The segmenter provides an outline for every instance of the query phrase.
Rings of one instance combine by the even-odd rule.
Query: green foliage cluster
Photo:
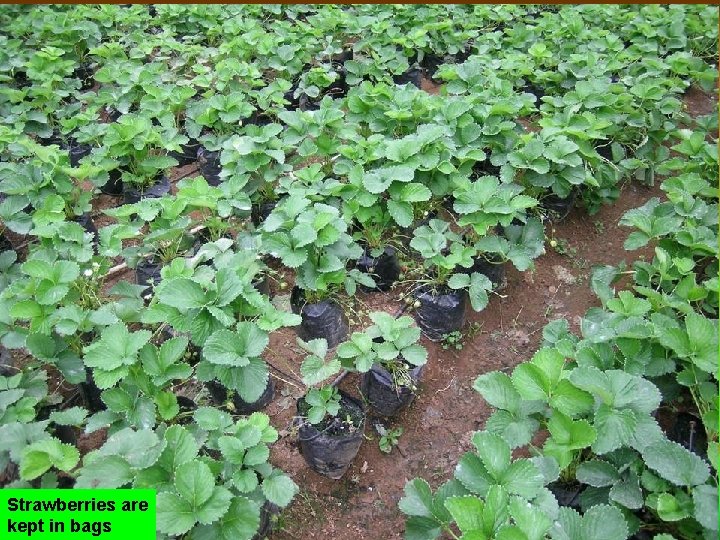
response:
[[[634,263],[634,290],[614,293],[611,282],[623,269],[600,268],[592,283],[604,306],[587,314],[580,341],[558,324],[547,330],[548,346],[514,376],[477,383],[487,398],[501,387],[504,399],[457,480],[434,497],[420,480],[401,505],[413,517],[407,533],[421,539],[454,521],[468,538],[523,537],[593,538],[599,524],[630,533],[639,498],[658,520],[677,524],[672,534],[710,528],[708,501],[715,483],[695,457],[660,436],[651,415],[661,394],[679,385],[691,394],[713,445],[717,443],[714,341],[717,313],[717,157],[706,133],[717,129],[717,114],[692,122],[682,108],[681,96],[693,84],[709,90],[716,85],[717,11],[708,6],[274,5],[160,5],[3,6],[0,10],[0,340],[4,352],[27,353],[22,372],[0,379],[0,430],[7,447],[0,455],[0,467],[15,474],[12,486],[159,486],[158,538],[253,538],[273,506],[285,507],[298,489],[289,477],[269,464],[269,446],[278,438],[266,415],[234,416],[199,397],[199,408],[188,410],[180,391],[193,382],[216,383],[248,403],[258,399],[269,382],[270,333],[300,324],[301,316],[278,309],[263,284],[291,276],[310,301],[347,297],[376,282],[354,265],[359,258],[396,245],[409,265],[404,286],[466,291],[475,311],[487,307],[493,284],[473,266],[480,257],[527,271],[544,251],[544,227],[554,200],[577,196],[590,214],[620,196],[621,183],[633,177],[648,183],[663,174],[667,201],[655,200],[625,215],[621,223],[634,228],[626,248],[654,245],[654,260]],[[311,340],[302,370],[312,422],[337,413],[338,395],[321,383],[343,368],[366,372],[373,364],[421,366],[428,357],[411,318],[375,313],[370,328],[354,333],[327,358],[327,344]],[[180,163],[198,158],[203,170],[177,181],[171,193],[91,214],[98,205],[98,191],[115,182],[147,195]],[[576,468],[598,497],[583,516],[554,506],[544,485],[582,459]],[[508,450],[526,444],[540,427],[554,433],[542,459],[511,461]],[[148,286],[107,277],[118,263],[140,271],[151,262],[161,267]],[[99,394],[72,402],[47,389],[46,372]],[[108,428],[102,446],[82,457],[67,434]],[[437,95],[408,84],[421,72],[443,86]],[[95,217],[97,233],[84,222]]]
[[[655,540],[716,538],[718,533],[718,341],[717,266],[718,202],[716,158],[707,159],[703,152],[690,151],[686,142],[694,137],[703,148],[713,136],[701,128],[709,119],[700,117],[694,131],[680,130],[671,148],[684,158],[667,160],[657,167],[669,175],[661,184],[668,201],[651,200],[643,206],[626,212],[619,224],[633,228],[624,245],[628,251],[655,242],[654,258],[633,262],[631,288],[615,291],[613,283],[624,271],[625,265],[595,267],[591,285],[603,305],[589,310],[581,321],[581,336],[571,334],[567,320],[558,319],[544,327],[542,348],[508,374],[498,371],[480,374],[473,386],[494,409],[483,430],[473,436],[475,450],[460,457],[453,478],[434,493],[422,478],[409,482],[399,508],[408,515],[406,538],[431,540],[442,533],[459,530],[462,538],[624,539],[641,531],[655,533]],[[672,440],[658,423],[658,413],[671,411],[683,403],[698,415],[701,436]],[[580,512],[559,504],[553,493],[568,487],[575,492]],[[511,459],[511,450],[527,447],[531,458]]]

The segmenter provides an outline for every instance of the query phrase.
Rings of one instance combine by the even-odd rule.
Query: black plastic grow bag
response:
[[[139,261],[135,269],[136,283],[145,287],[140,295],[144,297],[152,291],[152,285],[156,285],[160,283],[161,279],[161,264],[154,259],[149,258]]]
[[[265,390],[258,400],[252,402],[248,402],[242,399],[237,392],[233,392],[233,404],[235,408],[235,412],[239,414],[248,415],[263,409],[271,402],[274,396],[275,388],[275,384],[273,378],[269,377]],[[227,389],[220,383],[216,381],[210,381],[205,384],[212,400],[215,405],[223,405],[227,400]]]
[[[109,179],[104,185],[100,187],[100,191],[105,194],[115,196],[121,195],[123,192],[122,174],[122,170],[120,168],[109,171]]]
[[[488,254],[489,255],[476,257],[472,266],[468,269],[462,268],[458,272],[467,274],[478,273],[485,275],[490,280],[493,285],[493,290],[496,290],[501,287],[505,280],[505,264],[501,262],[498,258]]]
[[[541,199],[540,204],[541,208],[547,211],[549,215],[549,219],[556,222],[564,219],[568,216],[575,204],[577,196],[577,192],[574,188],[567,197],[562,198],[553,193],[546,196]]]
[[[196,161],[199,148],[200,148],[200,143],[195,139],[190,139],[187,143],[180,145],[181,149],[180,151],[172,151],[167,155],[177,160],[180,166],[188,165]]]
[[[347,470],[358,452],[363,441],[366,413],[362,402],[340,391],[341,397],[340,403],[341,407],[340,416],[344,417],[344,411],[350,410],[363,419],[360,425],[355,430],[337,433],[333,432],[332,425],[321,431],[313,425],[308,423],[302,423],[299,428],[299,441],[302,454],[309,466],[317,472],[333,479],[340,479]],[[301,405],[298,401],[298,413]]]
[[[465,290],[448,290],[434,292],[430,287],[422,287],[416,291],[415,295],[420,304],[416,311],[418,325],[427,337],[433,341],[440,341],[444,335],[460,330],[464,324],[467,295]]]
[[[363,375],[361,389],[363,395],[374,411],[383,416],[390,417],[399,413],[411,403],[416,396],[414,389],[408,386],[396,386],[391,373],[381,365],[375,363],[370,370]],[[412,367],[409,371],[409,375],[416,387],[424,370],[424,365]]]
[[[318,338],[325,338],[329,348],[333,348],[346,339],[349,330],[348,321],[341,307],[331,300],[324,300],[320,302],[311,304],[305,302],[303,291],[297,285],[291,292],[291,307],[293,312],[301,315],[302,320],[300,325],[296,328],[299,337],[306,341]]]
[[[170,192],[170,182],[167,176],[162,175],[151,185],[145,188],[139,188],[129,185],[125,185],[123,189],[124,201],[125,204],[130,204],[138,202],[143,199],[154,198],[161,198]]]
[[[199,166],[199,170],[201,174],[210,186],[218,186],[221,182],[220,173],[222,169],[220,161],[220,151],[209,151],[203,146],[199,146],[197,150],[197,159]]]
[[[371,290],[386,291],[390,289],[392,285],[399,277],[401,270],[396,251],[393,247],[386,247],[383,252],[377,257],[372,257],[367,249],[357,261],[356,266],[360,271],[371,275],[375,281],[376,285],[375,290],[361,285],[362,290]]]

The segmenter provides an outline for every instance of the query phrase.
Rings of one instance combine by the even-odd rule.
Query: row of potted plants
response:
[[[658,169],[670,175],[661,185],[669,200],[654,199],[624,215],[619,224],[634,228],[624,244],[631,251],[657,241],[653,260],[633,262],[631,288],[617,292],[611,285],[624,271],[625,265],[597,267],[590,282],[603,307],[589,309],[581,323],[581,338],[570,332],[567,320],[554,320],[543,329],[543,344],[531,359],[518,365],[510,375],[499,371],[480,374],[473,386],[494,410],[483,430],[473,436],[474,449],[460,457],[453,478],[433,492],[423,479],[409,481],[399,508],[407,515],[406,538],[435,538],[444,532],[503,539],[509,535],[539,538],[715,538],[717,534],[718,461],[717,304],[717,190],[711,187],[717,176],[717,156],[704,153],[712,146],[701,127],[709,118],[699,118],[694,131],[683,130],[673,135],[677,157],[659,164]],[[510,451],[524,447],[531,457],[513,459]]]

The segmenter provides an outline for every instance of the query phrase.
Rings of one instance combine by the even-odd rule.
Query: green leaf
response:
[[[485,427],[487,431],[501,436],[512,448],[516,448],[527,445],[531,440],[539,426],[539,422],[521,410],[516,413],[512,413],[504,410],[496,410],[487,421]]]
[[[262,464],[267,462],[270,454],[269,449],[265,444],[261,444],[250,448],[247,450],[244,459],[244,464],[248,466],[258,466]]]
[[[138,351],[149,341],[152,334],[146,330],[142,330],[130,333],[124,323],[118,323],[105,328],[102,332],[100,340],[85,348],[84,363],[89,367],[96,368],[106,372],[110,372],[121,367],[134,364],[137,360]]]
[[[710,475],[709,467],[702,459],[679,444],[666,439],[649,445],[643,449],[642,454],[647,466],[656,471],[660,476],[673,483],[680,486],[695,486],[705,483]]]
[[[197,442],[187,429],[179,425],[172,425],[165,431],[164,438],[167,444],[157,463],[167,470],[174,472],[179,466],[194,460],[197,456],[199,450],[199,446]]]
[[[162,419],[169,420],[175,417],[179,412],[179,406],[176,395],[170,391],[164,391],[157,394],[154,399],[158,412]]]
[[[436,519],[416,516],[412,516],[405,522],[405,540],[434,540],[439,537],[443,529]]]
[[[468,294],[472,308],[476,311],[482,311],[487,305],[489,300],[487,292],[493,290],[493,286],[488,277],[483,274],[477,273],[473,273],[471,276],[470,285],[468,289]]]
[[[583,538],[590,540],[599,540],[609,538],[620,540],[625,540],[629,534],[626,522],[621,512],[616,506],[596,505],[586,511],[583,517]]]
[[[74,446],[62,443],[58,440],[53,438],[48,438],[29,445],[24,449],[20,464],[20,477],[24,480],[32,480],[42,475],[53,466],[63,471],[68,471],[75,467],[80,458],[80,453]]]
[[[718,336],[717,321],[712,321],[695,312],[687,313],[685,320],[688,337],[694,363],[701,369],[709,373],[715,374],[718,370]]]
[[[186,278],[178,278],[162,281],[157,291],[158,300],[162,303],[185,311],[191,309],[202,307],[208,303],[206,294],[198,283]]]
[[[627,525],[621,511],[617,507],[601,504],[590,507],[582,517],[573,509],[566,507],[561,507],[557,521],[554,523],[551,536],[555,540],[624,540],[628,538],[629,533]]]
[[[595,487],[600,487],[611,486],[621,478],[616,468],[608,462],[599,460],[591,460],[582,463],[577,467],[576,474],[577,480],[585,484]]]
[[[597,438],[592,447],[594,452],[601,455],[610,452],[630,443],[637,425],[637,419],[636,415],[632,410],[622,409],[614,409],[605,405],[601,405],[598,409],[595,416],[595,425],[597,432]]]
[[[26,345],[31,354],[32,354],[37,358],[41,360],[50,360],[54,358],[56,353],[56,348],[55,341],[49,336],[42,334],[33,333],[28,335],[26,339]]]
[[[269,375],[268,367],[264,360],[260,358],[251,358],[247,366],[233,370],[231,374],[232,385],[245,402],[252,403],[258,400],[262,395],[267,387]]]
[[[643,507],[644,501],[642,490],[641,490],[638,476],[633,471],[626,474],[623,478],[610,489],[610,499],[626,508],[637,510]]]
[[[304,384],[311,386],[315,385],[338,373],[342,367],[340,361],[336,357],[326,363],[321,357],[313,355],[309,355],[303,362],[301,366],[301,373]]]
[[[216,331],[207,339],[203,348],[203,357],[213,364],[240,367],[247,366],[250,362],[250,358],[258,357],[269,343],[269,336],[254,323],[250,322],[239,322],[236,333],[225,329]]]
[[[213,490],[209,499],[199,508],[195,512],[195,516],[198,522],[202,524],[209,524],[214,522],[221,518],[227,511],[230,506],[231,501],[233,497],[232,492],[225,488],[217,485]]]
[[[128,462],[131,467],[136,468],[146,468],[156,463],[165,448],[166,443],[165,440],[160,440],[157,434],[151,429],[135,430],[131,428],[125,428],[112,434],[105,443],[97,452],[104,456],[116,455],[120,456]]]
[[[463,273],[456,273],[451,276],[447,283],[448,287],[452,289],[462,289],[468,287],[470,284],[470,275]]]
[[[401,350],[400,354],[406,361],[415,366],[420,366],[425,364],[427,360],[428,354],[426,349],[422,345],[418,344],[413,344],[406,347]]]
[[[503,474],[499,484],[503,486],[510,494],[516,494],[527,499],[533,499],[544,485],[544,477],[542,473],[531,460],[522,458],[513,461]]]
[[[513,498],[510,503],[510,513],[518,528],[520,534],[518,538],[533,540],[542,540],[546,538],[546,533],[550,529],[552,522],[549,516],[540,508],[520,498]]]
[[[594,404],[594,400],[591,394],[576,387],[567,379],[561,379],[553,391],[550,401],[551,407],[568,416],[581,415],[590,411]]]
[[[88,413],[86,409],[77,406],[61,411],[55,411],[50,414],[50,421],[60,425],[75,426],[79,426],[83,424]]]
[[[491,406],[513,412],[517,412],[519,410],[521,398],[508,375],[498,371],[481,374],[475,381],[473,386]]]
[[[536,352],[531,361],[519,365],[512,373],[513,384],[523,398],[529,400],[536,400],[549,401],[553,389],[560,377],[565,361],[563,356],[554,348],[544,348]]]
[[[546,442],[544,449],[544,453],[555,458],[563,469],[569,466],[577,451],[589,447],[595,442],[597,435],[595,428],[585,420],[574,420],[558,411],[553,411],[547,426],[551,436]]]
[[[129,484],[133,481],[134,475],[128,463],[121,456],[103,456],[95,455],[91,461],[87,455],[84,459],[83,466],[77,479],[75,487],[79,489],[100,488],[115,489]]]
[[[403,513],[409,516],[428,517],[432,517],[432,492],[428,483],[424,479],[416,478],[406,483],[404,490],[404,495],[400,500],[398,506]]]
[[[193,418],[200,428],[207,431],[218,431],[223,430],[228,427],[233,423],[232,419],[229,414],[214,407],[199,407],[194,413]]]
[[[175,475],[175,486],[180,496],[190,504],[191,508],[198,508],[212,496],[215,485],[215,480],[213,475],[208,466],[204,462],[198,461],[192,461],[179,466]]]
[[[164,492],[157,495],[156,506],[156,521],[158,531],[167,535],[176,536],[182,535],[191,529],[197,521],[190,503],[180,497],[174,493]]]
[[[495,481],[487,471],[479,456],[473,453],[466,453],[460,459],[455,470],[455,476],[468,490],[481,496],[484,496],[489,488]]]
[[[478,498],[469,496],[463,497],[451,497],[445,500],[445,506],[450,513],[453,519],[462,533],[467,533],[473,531],[483,531],[483,514],[484,506],[483,501]]]
[[[432,193],[430,189],[422,184],[413,182],[411,183],[401,185],[400,188],[396,194],[392,194],[393,199],[410,203],[415,202],[422,202],[430,200]]]
[[[692,490],[692,497],[694,505],[694,515],[696,520],[704,527],[712,531],[718,531],[718,488],[710,485],[699,485]]]
[[[240,440],[235,437],[229,436],[222,436],[218,438],[218,446],[225,460],[233,464],[242,464],[245,455],[244,453],[245,447]]]
[[[234,497],[227,511],[216,521],[209,525],[198,525],[192,532],[191,540],[240,540],[253,538],[260,525],[260,510],[258,505],[245,497]]]
[[[682,520],[690,516],[690,509],[688,504],[683,504],[675,495],[668,493],[663,493],[658,496],[657,501],[656,509],[659,516],[663,521],[673,522]]]
[[[482,431],[475,433],[472,438],[472,442],[476,448],[486,470],[489,474],[495,478],[500,478],[510,464],[511,454],[511,450],[509,446],[501,437]]]
[[[387,208],[388,212],[395,222],[401,227],[410,227],[412,224],[414,215],[413,212],[413,208],[411,204],[407,202],[398,201],[391,199],[387,201]]]
[[[287,506],[300,489],[296,485],[286,474],[278,473],[264,479],[261,486],[263,493],[268,500],[274,504],[283,508]]]
[[[253,492],[258,485],[258,480],[257,473],[251,469],[237,469],[233,475],[233,483],[238,490],[243,493]]]

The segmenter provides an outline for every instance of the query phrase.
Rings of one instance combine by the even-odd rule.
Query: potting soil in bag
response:
[[[88,155],[92,152],[92,147],[87,144],[71,144],[69,147],[69,159],[71,167],[78,167],[80,160]]]
[[[668,433],[669,439],[680,444],[688,450],[694,453],[703,459],[707,459],[707,450],[708,446],[706,433],[701,419],[694,415],[684,412],[678,412],[675,417],[675,421]]]
[[[163,175],[150,186],[146,188],[138,188],[125,185],[123,190],[124,200],[124,204],[130,204],[138,202],[142,199],[155,198],[161,198],[170,192],[170,182],[167,176]]]
[[[15,375],[21,371],[16,367],[10,351],[6,348],[0,344],[0,376],[9,377]]]
[[[79,385],[87,407],[90,412],[96,412],[107,409],[101,398],[101,391],[97,385],[95,384],[91,369],[87,367],[85,368],[86,374],[86,381],[81,383]]]
[[[252,284],[254,288],[264,296],[271,297],[272,293],[269,280],[266,275],[257,276],[252,280]]]
[[[222,169],[220,161],[220,151],[209,151],[203,146],[199,146],[197,152],[197,159],[200,172],[210,186],[219,186],[221,182],[220,173]]]
[[[280,512],[280,508],[276,505],[268,501],[262,506],[260,513],[260,524],[258,530],[252,538],[252,540],[262,540],[273,531],[274,526],[277,520],[275,518]]]
[[[547,486],[556,498],[560,505],[573,508],[579,511],[581,510],[580,501],[580,497],[585,488],[585,486],[579,483],[566,483],[558,481],[553,482]]]
[[[172,151],[167,155],[177,160],[180,166],[184,166],[192,163],[197,160],[197,155],[200,144],[196,139],[190,139],[188,143],[182,144],[180,145],[181,151]]]
[[[392,285],[399,277],[401,270],[399,262],[396,255],[396,250],[391,247],[386,247],[383,253],[377,257],[372,257],[368,250],[358,259],[356,266],[360,271],[371,275],[375,281],[376,285],[375,289],[363,286],[360,287],[366,291],[371,290],[386,291],[390,289]]]
[[[477,273],[483,274],[490,280],[493,285],[493,290],[501,288],[505,281],[505,265],[492,260],[488,260],[481,256],[480,256],[475,259],[472,267],[468,269],[461,269],[460,272],[468,274]]]
[[[77,216],[72,220],[81,225],[84,230],[89,233],[93,235],[93,244],[97,247],[98,239],[98,231],[91,217],[90,213],[86,213],[80,216]]]
[[[540,202],[541,207],[550,213],[549,219],[552,221],[561,221],[567,217],[574,206],[577,195],[577,191],[573,189],[568,197],[561,198],[553,193],[543,198]]]
[[[466,300],[467,296],[464,290],[455,291],[451,290],[434,295],[431,289],[421,289],[415,294],[421,305],[416,311],[418,325],[427,337],[433,341],[440,341],[444,335],[460,330],[464,324]]]
[[[391,373],[381,365],[375,364],[371,369],[363,375],[361,389],[363,395],[374,411],[383,416],[389,417],[397,414],[411,403],[416,395],[415,391],[407,386],[396,386]],[[409,370],[410,377],[417,386],[425,366],[416,366]]]
[[[414,84],[419,90],[421,87],[421,81],[423,72],[421,68],[412,68],[401,74],[393,76],[393,80],[396,85]]]
[[[140,295],[144,297],[152,291],[152,285],[156,285],[160,283],[161,279],[161,265],[153,259],[142,259],[137,265],[135,269],[136,279],[136,283],[145,287]]]
[[[346,471],[357,454],[364,438],[365,411],[361,402],[341,392],[341,407],[338,417],[331,419],[328,425],[319,424],[318,427],[308,423],[302,424],[299,428],[299,439],[301,451],[304,458],[313,470],[334,479],[340,479]],[[344,421],[340,420],[347,415],[354,419],[355,428],[351,430]]]
[[[275,202],[260,203],[262,204],[253,205],[251,211],[251,217],[252,221],[255,226],[259,226],[270,214],[276,206]]]
[[[326,339],[328,348],[333,348],[346,339],[349,330],[348,321],[341,307],[336,303],[330,300],[324,300],[320,302],[303,304],[304,298],[299,288],[295,287],[291,295],[291,307],[294,313],[301,315],[302,320],[300,325],[296,328],[299,337],[305,341],[320,338]]]
[[[263,409],[271,402],[274,396],[275,388],[275,384],[273,379],[269,377],[265,390],[259,399],[254,402],[248,402],[242,399],[237,392],[233,392],[233,405],[237,414],[248,415]],[[224,405],[227,400],[227,389],[220,383],[216,381],[210,381],[205,383],[214,404],[219,406]]]
[[[104,185],[100,187],[100,191],[105,194],[115,196],[119,195],[123,193],[122,172],[120,169],[114,169],[109,172],[109,179]]]
[[[265,390],[258,400],[251,402],[245,401],[236,391],[233,397],[233,402],[236,414],[248,415],[263,409],[272,401],[275,391],[275,384],[273,378],[269,377]]]

